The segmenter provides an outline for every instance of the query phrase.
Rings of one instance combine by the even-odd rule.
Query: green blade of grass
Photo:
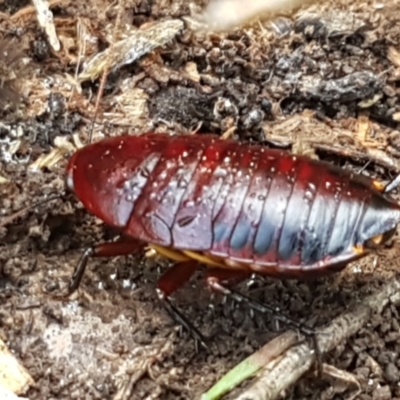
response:
[[[205,393],[202,395],[201,400],[216,400],[221,398],[225,394],[233,389],[249,378],[253,376],[270,361],[276,358],[299,340],[296,333],[292,331],[288,331],[268,343],[233,368],[227,373],[213,386]]]

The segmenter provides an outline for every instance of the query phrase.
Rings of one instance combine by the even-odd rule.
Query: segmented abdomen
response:
[[[135,204],[126,232],[143,240],[175,248],[209,252],[214,255],[262,265],[286,264],[291,265],[307,265],[340,252],[350,243],[364,209],[364,201],[369,199],[370,191],[358,185],[350,185],[349,179],[335,174],[321,164],[316,166],[307,159],[258,146],[242,145],[232,141],[224,141],[206,136],[182,136],[167,139],[157,164],[152,170],[147,171],[148,180]],[[144,159],[141,167],[147,168],[147,163]]]
[[[210,135],[174,136],[149,134],[136,137],[112,138],[102,144],[108,155],[94,144],[92,152],[96,149],[98,156],[92,156],[92,170],[86,169],[82,176],[100,189],[98,204],[93,204],[96,194],[91,193],[91,204],[86,206],[99,217],[110,223],[117,218],[99,203],[112,196],[114,209],[121,203],[117,220],[123,225],[125,233],[143,241],[168,247],[203,252],[244,263],[266,266],[276,265],[294,269],[328,260],[342,254],[348,257],[351,248],[366,239],[363,235],[375,235],[374,229],[368,231],[368,209],[390,211],[391,204],[369,186],[369,182],[323,163],[254,145],[246,145],[231,141],[224,141]],[[398,222],[398,209],[395,216],[387,224],[391,226]]]

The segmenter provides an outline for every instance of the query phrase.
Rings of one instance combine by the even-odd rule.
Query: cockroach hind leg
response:
[[[226,286],[219,278],[221,278],[221,273],[217,270],[209,270],[207,278],[207,283],[211,289],[221,293],[226,296],[230,297],[239,302],[246,303],[249,307],[262,313],[267,313],[271,315],[276,319],[284,323],[291,328],[305,336],[305,338],[311,340],[313,349],[314,349],[318,372],[320,377],[322,369],[321,354],[317,338],[317,334],[322,333],[314,330],[306,325],[284,315],[280,313],[273,307],[266,304],[260,303]],[[240,272],[230,271],[233,278],[236,274],[239,279],[240,277]]]
[[[314,336],[317,332],[311,328],[293,319],[282,314],[278,311],[272,306],[262,303],[260,303],[244,295],[239,292],[229,288],[222,284],[221,283],[213,282],[211,288],[215,290],[219,291],[225,295],[230,297],[239,302],[248,304],[249,307],[262,313],[267,313],[273,316],[277,320],[282,322],[291,328],[295,330],[308,337]]]
[[[207,343],[208,339],[178,310],[172,303],[168,297],[164,295],[164,293],[159,289],[157,289],[157,293],[158,297],[169,314],[173,320],[181,326],[185,328],[195,340],[196,352],[198,352],[198,345],[202,346],[204,349],[209,350]]]
[[[157,292],[158,297],[170,315],[172,319],[187,330],[195,340],[196,348],[196,352],[198,349],[198,344],[208,350],[207,339],[193,325],[172,303],[169,298],[169,296],[189,280],[198,268],[198,262],[195,260],[190,260],[177,263],[170,268],[162,275],[158,281],[156,292]]]

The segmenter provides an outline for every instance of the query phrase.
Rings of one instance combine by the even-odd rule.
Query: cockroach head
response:
[[[139,151],[137,141],[119,137],[105,139],[83,147],[76,151],[70,159],[66,171],[66,186],[73,191],[75,195],[88,211],[109,225],[118,228],[123,228],[128,222],[134,206],[134,197],[137,193],[135,179],[144,179],[137,172],[138,161],[135,157]],[[143,150],[150,146],[142,146]],[[140,160],[144,157],[140,155]]]

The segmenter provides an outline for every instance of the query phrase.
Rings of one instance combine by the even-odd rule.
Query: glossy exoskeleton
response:
[[[175,266],[160,279],[158,287],[162,297],[166,297],[189,279],[196,269],[199,262],[209,266],[207,280],[210,286],[225,293],[232,293],[222,282],[228,278],[242,279],[252,273],[283,278],[307,278],[325,275],[343,268],[349,263],[366,255],[369,248],[378,246],[392,236],[400,219],[400,206],[385,193],[385,187],[378,181],[347,171],[326,163],[257,145],[243,144],[209,135],[171,136],[164,134],[149,133],[139,136],[123,136],[106,139],[78,150],[70,159],[67,169],[67,184],[89,211],[107,224],[120,229],[123,238],[119,241],[100,245],[86,252],[70,286],[71,291],[78,287],[88,256],[106,256],[128,254],[147,246],[175,261]]]

